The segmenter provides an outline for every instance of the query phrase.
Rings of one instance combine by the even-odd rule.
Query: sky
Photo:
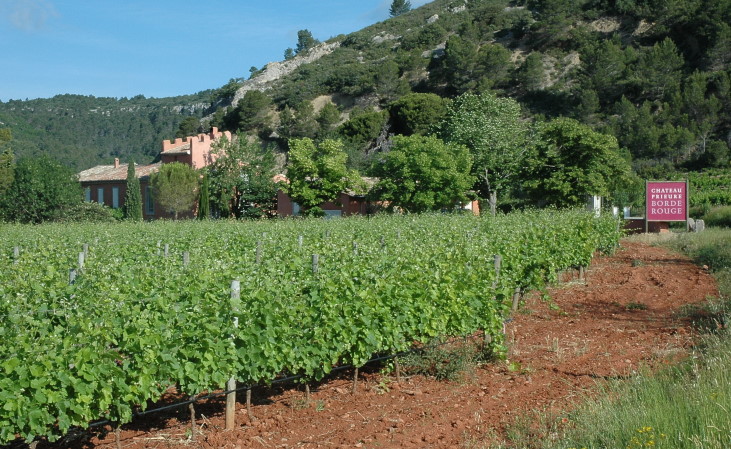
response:
[[[296,47],[298,30],[307,29],[318,39],[323,41],[340,34],[347,34],[388,18],[389,0],[56,0],[0,0],[0,101],[49,98],[59,94],[75,94],[122,98],[139,95],[158,98],[190,94],[223,86],[232,78],[249,77],[251,66],[260,68],[269,62],[282,60],[286,48]],[[426,4],[427,0],[411,0],[413,8]]]

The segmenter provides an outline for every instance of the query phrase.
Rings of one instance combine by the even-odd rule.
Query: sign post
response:
[[[649,227],[649,222],[658,222],[685,221],[687,230],[689,207],[689,201],[688,180],[683,181],[646,181],[646,200],[645,231],[647,234]]]

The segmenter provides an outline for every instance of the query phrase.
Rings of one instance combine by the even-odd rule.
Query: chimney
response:
[[[114,158],[114,168],[119,168],[120,166],[120,162],[119,158]]]

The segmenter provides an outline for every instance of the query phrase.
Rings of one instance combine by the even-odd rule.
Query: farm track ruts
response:
[[[641,243],[625,240],[616,255],[596,258],[587,273],[587,285],[574,279],[550,290],[549,302],[534,293],[507,327],[510,366],[505,362],[484,365],[467,374],[462,382],[441,382],[419,376],[405,378],[398,384],[392,376],[381,376],[376,369],[363,373],[354,396],[349,372],[314,387],[309,405],[305,405],[303,388],[283,387],[255,391],[253,413],[258,419],[249,421],[244,403],[238,404],[236,429],[225,432],[222,399],[196,405],[200,430],[195,442],[191,441],[187,409],[140,418],[122,428],[121,446],[126,449],[157,448],[397,448],[433,448],[480,447],[469,443],[488,441],[492,435],[500,435],[508,424],[535,411],[560,413],[592,393],[598,382],[630,376],[642,366],[656,367],[682,358],[693,343],[694,335],[689,322],[676,313],[683,305],[702,302],[708,297],[719,294],[712,276],[682,256]],[[40,444],[38,448],[116,448],[114,433],[63,445]]]

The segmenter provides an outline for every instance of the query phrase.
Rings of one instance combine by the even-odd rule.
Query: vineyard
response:
[[[112,225],[48,225],[31,227],[0,225],[0,445],[20,437],[30,441],[41,436],[53,441],[74,427],[85,428],[98,418],[122,425],[161,397],[170,385],[189,398],[222,388],[231,376],[244,385],[265,384],[284,376],[300,376],[302,382],[317,381],[342,364],[360,366],[376,354],[393,354],[439,338],[485,333],[488,349],[498,356],[503,350],[503,323],[509,314],[515,292],[541,288],[566,268],[588,266],[595,251],[612,251],[620,236],[618,223],[613,218],[597,218],[581,212],[542,211],[487,218],[458,215],[375,217],[327,221],[217,222],[164,222]]]

